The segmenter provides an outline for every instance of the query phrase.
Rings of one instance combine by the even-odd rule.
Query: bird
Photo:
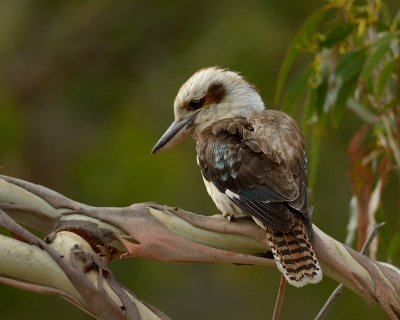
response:
[[[265,232],[278,269],[290,284],[296,287],[319,282],[322,278],[322,272],[312,246],[313,232],[311,220],[312,208],[308,207],[307,194],[307,161],[304,138],[296,121],[284,112],[265,108],[259,90],[239,73],[220,67],[207,67],[196,72],[182,85],[174,101],[174,120],[152,149],[152,153],[167,150],[180,143],[188,136],[192,136],[196,142],[197,161],[208,193],[221,213],[232,222],[242,217],[251,217]]]

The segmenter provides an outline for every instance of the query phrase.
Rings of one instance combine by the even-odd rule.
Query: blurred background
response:
[[[252,1],[44,1],[8,0],[0,2],[0,173],[42,184],[80,202],[98,206],[127,206],[136,202],[155,201],[202,214],[216,214],[217,210],[207,194],[195,161],[194,143],[190,139],[174,149],[156,156],[150,154],[151,148],[173,119],[172,104],[180,85],[194,72],[204,66],[218,65],[239,71],[260,88],[267,107],[280,108],[272,104],[279,67],[296,32],[307,16],[325,2],[316,0]],[[222,265],[175,265],[137,259],[116,262],[111,266],[117,278],[139,297],[163,311],[173,319],[268,319],[272,315],[280,274],[274,268]],[[345,118],[338,129],[329,128],[324,138],[313,199],[315,225],[342,242],[345,238],[349,201],[351,195],[347,177],[347,144],[354,131],[354,122]],[[58,298],[37,295],[0,285],[0,319],[26,319],[29,311],[29,319],[90,319],[86,314]],[[314,317],[337,284],[326,277],[322,283],[301,289],[288,288],[282,311],[282,319],[309,319]],[[379,319],[387,317],[380,308],[345,290],[326,319]],[[400,6],[397,0],[387,1],[393,11]]]

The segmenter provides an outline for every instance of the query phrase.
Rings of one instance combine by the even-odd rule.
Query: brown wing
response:
[[[224,193],[238,206],[267,225],[283,232],[288,232],[293,223],[293,214],[300,213],[307,220],[306,180],[307,176],[302,137],[295,145],[298,156],[291,154],[289,159],[283,149],[291,141],[281,142],[287,138],[285,133],[280,133],[280,123],[284,114],[269,111],[265,111],[255,115],[248,120],[242,119],[228,119],[219,121],[209,128],[205,129],[198,138],[197,149],[198,157],[203,176],[217,187],[219,191]],[[272,125],[274,129],[265,127]],[[286,123],[283,124],[285,130]]]
[[[308,178],[307,165],[307,159],[304,146],[304,139],[296,122],[286,114],[282,112],[274,110],[267,110],[253,115],[249,120],[254,131],[248,134],[247,140],[257,141],[259,147],[262,152],[268,156],[271,160],[280,164],[279,170],[285,172],[283,179],[287,184],[289,189],[293,191],[293,198],[288,202],[290,206],[305,214],[308,212],[307,193],[307,182]]]

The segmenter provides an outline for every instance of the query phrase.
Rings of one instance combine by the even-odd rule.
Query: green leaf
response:
[[[345,108],[347,104],[347,101],[353,93],[356,87],[357,83],[357,75],[352,78],[348,79],[347,81],[343,83],[339,91],[338,96],[336,100],[336,108]]]
[[[335,106],[332,110],[332,119],[334,126],[338,126],[342,116],[344,110],[347,105],[347,103],[348,99],[352,96],[357,84],[358,76],[357,78],[357,75],[352,78],[348,79],[346,82],[342,83],[337,96]]]
[[[319,162],[319,157],[320,153],[322,136],[323,132],[323,126],[319,123],[312,127],[314,128],[313,129],[311,135],[311,139],[310,160],[310,167],[309,184],[311,188],[314,188],[317,176],[317,170]]]
[[[366,52],[363,48],[362,50],[354,51],[346,53],[339,59],[335,72],[336,76],[341,78],[344,84],[348,80],[354,77],[359,75],[364,64],[366,59]]]
[[[375,41],[372,45],[373,48],[377,49],[383,45],[387,44],[389,41],[389,43],[394,39],[400,36],[400,31],[398,30],[396,31],[388,32],[384,35]]]
[[[322,8],[310,15],[310,16],[302,26],[292,42],[288,51],[280,68],[277,81],[275,99],[275,104],[278,105],[280,104],[281,97],[284,86],[290,70],[291,70],[300,52],[301,47],[307,39],[311,39],[312,34],[316,31],[320,23],[324,18],[327,11],[327,8]]]
[[[287,88],[287,93],[283,101],[283,107],[282,105],[284,111],[290,114],[294,114],[296,106],[298,105],[301,99],[307,91],[309,77],[311,76],[312,72],[312,68],[309,64],[308,66],[301,68],[298,72],[292,79],[289,84]]]
[[[396,64],[395,60],[389,60],[383,67],[378,77],[375,90],[375,93],[378,98],[381,97],[381,96],[390,77],[394,71],[396,66]]]
[[[338,125],[348,100],[352,95],[357,85],[359,75],[361,72],[364,63],[366,59],[366,50],[361,50],[349,52],[345,54],[339,59],[335,72],[336,76],[342,83],[338,93],[335,106],[334,111],[332,118],[334,124]]]
[[[381,3],[382,7],[381,12],[381,21],[377,21],[381,24],[384,24],[385,29],[387,30],[391,27],[390,26],[392,19],[391,11],[386,3],[382,2]]]
[[[305,105],[306,106],[305,113],[305,119],[303,119],[303,125],[302,129],[305,134],[307,134],[309,130],[309,124],[313,122],[313,120],[315,113],[315,100],[316,102],[315,95],[315,91],[311,90],[307,92],[307,93]]]
[[[352,110],[355,113],[365,122],[369,124],[373,124],[378,122],[379,120],[378,116],[377,116],[369,111],[368,108],[358,101],[352,98],[348,99],[347,104],[348,108]]]
[[[328,79],[326,73],[324,77],[322,80],[321,84],[315,89],[316,93],[316,105],[315,105],[318,117],[319,118],[325,117],[324,116],[324,107],[328,89]]]
[[[348,36],[349,36],[354,28],[354,25],[344,23],[330,30],[327,34],[325,39],[322,43],[322,46],[329,48],[336,44],[340,42]]]
[[[384,36],[378,40],[373,44],[373,48],[374,48],[373,52],[369,57],[363,69],[361,77],[365,80],[369,79],[374,71],[382,60],[387,52],[389,51],[391,42],[394,38],[398,36],[398,32],[392,32],[394,33],[389,33]]]

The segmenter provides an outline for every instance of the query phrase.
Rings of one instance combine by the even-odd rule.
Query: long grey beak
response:
[[[174,121],[162,136],[153,148],[151,152],[154,154],[160,151],[166,150],[176,145],[182,141],[186,137],[191,133],[192,129],[192,124],[194,119],[198,113],[198,111],[190,114],[178,121]]]

